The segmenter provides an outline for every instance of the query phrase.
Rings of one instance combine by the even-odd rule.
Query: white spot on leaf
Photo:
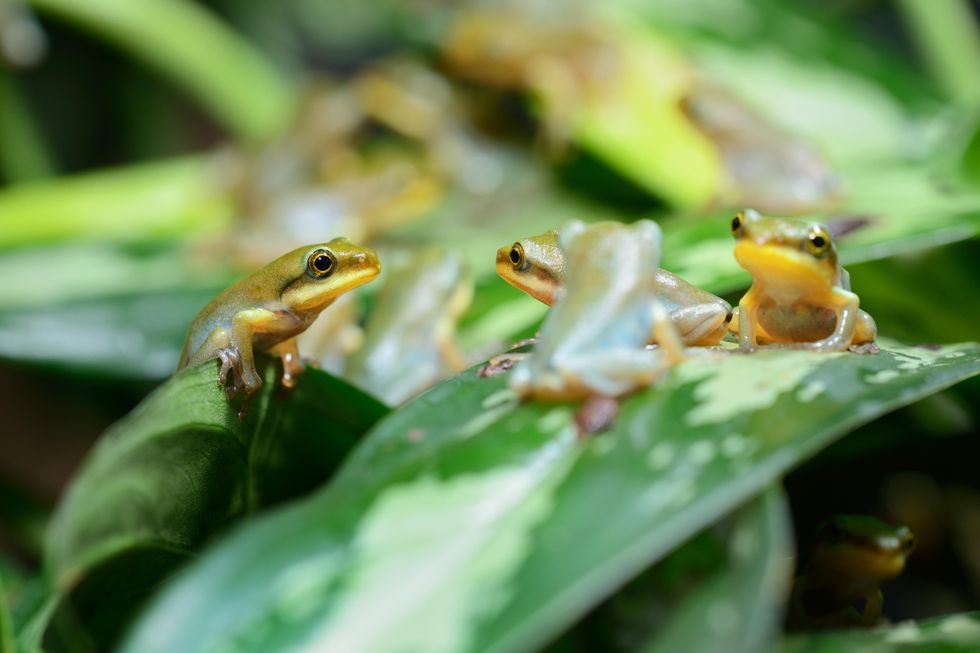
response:
[[[886,383],[900,376],[899,370],[889,369],[887,370],[882,370],[874,374],[865,377],[865,382],[873,384],[877,384]]]
[[[531,531],[551,510],[554,490],[571,465],[573,446],[545,448],[532,464],[455,477],[445,480],[428,477],[387,489],[377,500],[363,520],[353,543],[354,557],[329,619],[297,650],[386,652],[423,651],[430,653],[449,653],[468,649],[474,621],[508,599],[505,584],[529,552]]]
[[[814,400],[826,391],[826,383],[820,380],[816,380],[805,384],[801,387],[797,393],[797,400],[801,402],[808,402]]]
[[[693,395],[699,404],[686,415],[686,422],[691,426],[724,422],[739,414],[766,408],[774,403],[780,394],[794,388],[814,369],[828,360],[842,354],[825,354],[796,351],[769,351],[746,355],[734,355],[718,359],[711,367],[703,364],[681,364],[676,370],[682,380],[701,380]]]

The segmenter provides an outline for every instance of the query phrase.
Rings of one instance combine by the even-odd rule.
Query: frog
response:
[[[460,254],[437,247],[428,247],[406,256],[391,266],[365,327],[363,345],[349,360],[344,374],[345,378],[391,405],[398,405],[415,396],[446,376],[467,368],[467,361],[458,348],[455,338],[456,324],[471,302],[473,294],[473,283]]]
[[[732,314],[732,307],[724,300],[693,285],[674,273],[658,267],[653,273],[652,284],[655,299],[667,312],[683,343],[689,346],[705,346],[718,345],[725,333]],[[558,243],[559,230],[552,230],[543,234],[519,240],[509,246],[498,249],[496,256],[496,271],[505,281],[547,305],[551,306],[564,291],[566,269],[565,255]],[[651,335],[651,343],[656,339]]]
[[[306,366],[298,354],[295,337],[310,326],[319,314],[341,295],[370,281],[379,275],[381,267],[376,251],[341,237],[322,244],[308,245],[288,252],[218,294],[192,321],[179,359],[178,370],[214,359],[220,360],[218,383],[225,388],[229,400],[240,394],[250,397],[261,387],[262,382],[256,369],[253,351],[268,352],[280,355],[283,366],[282,385],[290,389]],[[232,383],[228,384],[228,374],[234,372]]]
[[[659,303],[656,277],[662,233],[658,225],[651,220],[641,220],[629,225],[617,222],[598,222],[590,225],[577,221],[566,224],[559,232],[558,245],[565,254],[565,281],[563,291],[551,307],[541,328],[539,341],[531,354],[520,360],[511,373],[508,386],[519,396],[550,401],[572,401],[596,396],[619,397],[649,385],[662,376],[671,366],[684,358],[684,346],[665,308]],[[657,336],[658,348],[646,348],[652,332]]]
[[[789,629],[810,629],[852,627],[871,627],[881,623],[883,599],[880,587],[882,582],[896,578],[904,569],[908,557],[915,548],[915,537],[907,526],[887,524],[868,515],[837,515],[819,525],[815,545],[802,572],[794,581],[787,622]]]
[[[849,273],[840,266],[831,234],[824,225],[800,219],[767,217],[752,209],[744,209],[731,220],[731,231],[735,240],[735,259],[752,277],[752,285],[742,298],[727,328],[738,337],[740,349],[751,352],[763,344],[770,347],[832,352],[850,350],[859,353],[873,353],[878,350],[875,340],[877,329],[874,319],[859,307],[859,296],[851,290]]]

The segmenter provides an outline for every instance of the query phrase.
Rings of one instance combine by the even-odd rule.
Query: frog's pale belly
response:
[[[757,314],[759,324],[775,342],[813,342],[830,336],[836,328],[837,314],[832,309],[800,302],[789,304],[779,304],[769,299],[763,299],[759,305]]]

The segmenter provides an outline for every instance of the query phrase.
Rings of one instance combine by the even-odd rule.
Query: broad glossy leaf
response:
[[[980,345],[966,344],[931,350],[885,343],[886,351],[874,356],[785,352],[700,357],[680,365],[661,384],[626,400],[611,431],[584,442],[576,439],[572,406],[516,402],[503,375],[481,380],[471,370],[442,384],[379,423],[324,492],[295,506],[246,525],[207,554],[157,599],[122,651],[206,651],[223,646],[239,651],[299,650],[422,651],[527,651],[537,647],[630,577],[779,478],[786,471],[859,424],[980,372]]]
[[[188,287],[69,300],[53,305],[0,309],[0,357],[107,376],[154,380],[164,378],[175,370],[188,324],[219,290]]]
[[[773,488],[737,512],[727,546],[727,556],[670,615],[665,627],[641,648],[642,653],[675,653],[679,651],[697,651],[701,653],[755,653],[770,649],[780,630],[781,600],[786,591],[791,571],[792,539],[789,507],[780,488]]]
[[[216,382],[216,364],[211,362],[178,373],[103,436],[59,505],[46,537],[46,570],[57,591],[67,597],[94,631],[121,627],[120,615],[133,608],[133,597],[145,593],[212,536],[245,515],[316,488],[326,480],[355,441],[388,410],[354,388],[319,371],[308,369],[292,392],[285,393],[277,381],[278,365],[266,365],[263,390],[254,397],[245,420],[241,422]],[[99,620],[104,613],[113,615],[103,623]]]
[[[919,622],[904,622],[870,630],[847,630],[798,635],[787,638],[780,649],[780,653],[837,653],[843,651],[850,653],[974,653],[980,649],[980,613],[973,612],[946,616]]]

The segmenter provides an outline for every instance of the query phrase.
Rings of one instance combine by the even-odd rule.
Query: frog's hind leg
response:
[[[678,308],[670,312],[670,319],[677,329],[686,345],[717,345],[726,332],[732,313],[719,304],[701,304],[694,306]]]
[[[608,397],[617,397],[651,384],[667,371],[671,364],[663,352],[655,350],[639,350],[623,348],[619,350],[598,352],[594,355],[581,355],[554,367],[564,387],[585,390],[585,394],[596,394]]]

